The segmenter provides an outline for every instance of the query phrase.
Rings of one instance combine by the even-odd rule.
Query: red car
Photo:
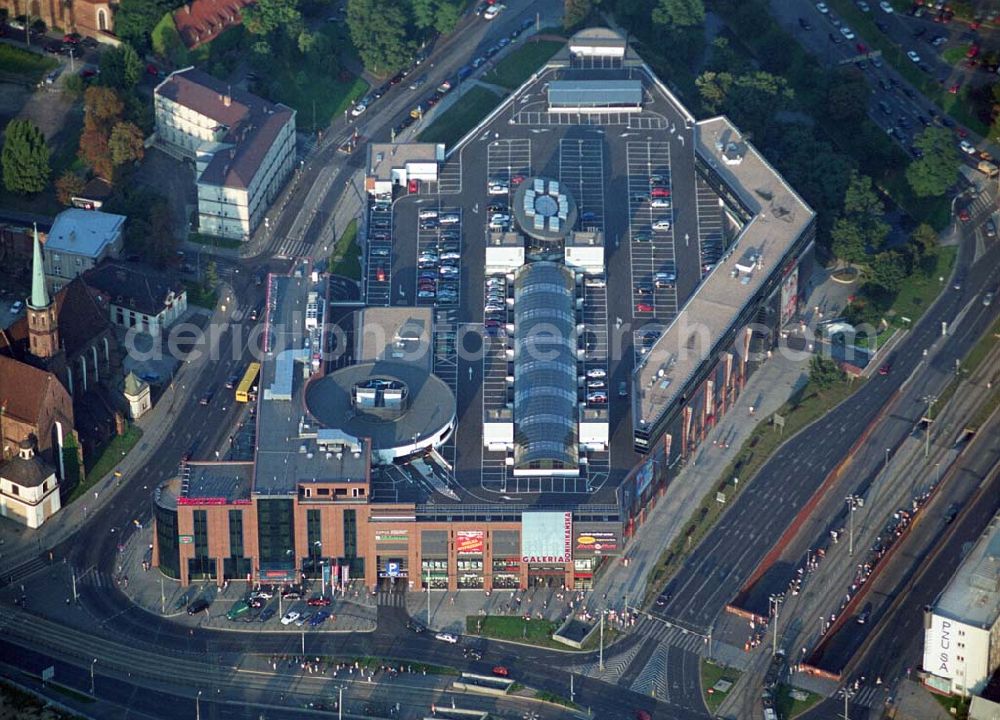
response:
[[[69,33],[64,35],[63,40],[64,43],[75,45],[80,43],[83,37],[78,33]]]
[[[314,597],[307,600],[307,605],[310,606],[323,607],[331,605],[331,599],[323,596],[317,596],[319,597]]]
[[[652,720],[651,714],[644,710],[636,710],[636,720]]]
[[[967,209],[964,208],[959,211],[958,215],[959,219],[963,222],[968,222],[971,218],[971,217]]]
[[[878,371],[880,375],[885,376],[890,374],[892,365],[887,363],[880,367]]]
[[[956,82],[949,87],[949,93],[952,94],[957,95],[959,91],[961,83],[960,82]]]
[[[670,189],[663,187],[653,187],[651,190],[651,197],[656,198],[662,197],[665,198],[670,196]]]
[[[856,44],[856,48],[859,53],[868,53],[869,51],[868,46],[861,42]]]
[[[977,57],[980,51],[979,45],[972,43],[966,53],[966,58],[973,58]]]
[[[515,186],[519,185],[525,181],[526,177],[523,175],[517,174],[519,175],[513,175],[510,179],[511,185]]]
[[[408,193],[414,194],[419,192],[419,180],[415,179],[411,179],[408,183]]]
[[[650,313],[654,312],[654,308],[650,305],[645,303],[639,303],[635,306],[636,308],[636,312],[645,313]]]
[[[376,270],[376,280],[379,282],[384,282],[386,279],[386,272],[384,266],[378,266]]]
[[[510,675],[508,668],[501,666],[495,666],[492,670],[493,674],[498,677],[502,677],[506,678]]]

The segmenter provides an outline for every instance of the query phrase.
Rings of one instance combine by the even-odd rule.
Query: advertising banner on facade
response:
[[[641,496],[649,486],[653,478],[653,470],[654,468],[653,459],[647,460],[639,471],[636,478],[636,493],[637,497]]]
[[[524,512],[522,516],[522,544],[521,553],[523,563],[563,563],[571,560],[573,544],[572,512]]]
[[[482,555],[484,551],[484,531],[478,530],[464,530],[462,531],[457,531],[455,537],[455,544],[456,554],[460,556],[475,555]]]
[[[616,555],[620,553],[622,544],[619,532],[608,526],[588,528],[582,528],[578,525],[575,529],[574,536],[574,558],[605,555]]]
[[[346,587],[350,580],[350,566],[346,564],[340,567],[341,573],[341,581],[342,585]]]
[[[408,530],[404,528],[405,529],[395,529],[377,530],[375,533],[375,538],[376,542],[408,542]]]
[[[798,289],[798,265],[795,265],[793,269],[786,275],[782,281],[781,288],[781,316],[780,321],[782,327],[793,319],[797,312],[799,296]]]

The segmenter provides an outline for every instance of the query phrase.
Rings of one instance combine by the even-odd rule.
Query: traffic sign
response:
[[[180,535],[178,539],[179,544],[193,544],[194,540],[194,535]]]

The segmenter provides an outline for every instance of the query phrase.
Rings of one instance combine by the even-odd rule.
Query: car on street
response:
[[[879,375],[886,376],[890,374],[892,368],[891,364],[887,363],[881,366],[878,371]]]
[[[13,302],[9,310],[11,315],[15,315],[19,314],[22,310],[24,306],[24,302],[20,300]]]
[[[800,26],[803,30],[810,31],[814,28],[807,19],[799,17],[798,21]]]
[[[203,406],[208,406],[211,402],[214,394],[212,391],[208,391],[201,396],[199,400],[199,404]]]
[[[598,368],[594,368],[586,371],[586,377],[591,378],[603,378],[607,376],[606,370]]]
[[[894,10],[892,6],[888,0],[882,0],[879,4],[880,9],[884,12],[888,14],[893,14]]]
[[[912,50],[906,52],[908,58],[915,64],[919,64],[921,61],[919,54]]]
[[[606,404],[608,401],[608,397],[606,391],[595,391],[593,392],[588,392],[586,398],[587,402],[594,404]]]
[[[445,632],[440,632],[435,634],[435,639],[452,644],[456,644],[458,641],[458,637],[453,634]]]
[[[187,615],[195,615],[209,609],[211,603],[207,600],[203,599],[198,599],[190,604],[187,608]]]
[[[492,20],[496,18],[501,13],[505,6],[501,4],[495,4],[489,6],[484,12],[482,17],[486,20]]]
[[[624,398],[628,396],[628,386],[627,381],[619,381],[618,388],[618,395],[620,398]]]
[[[321,596],[317,596],[307,599],[307,605],[310,606],[323,607],[331,605],[331,599],[327,597]]]
[[[963,222],[967,222],[972,218],[967,208],[962,208],[958,214],[959,219]]]
[[[997,233],[997,227],[995,221],[991,218],[986,221],[984,225],[984,229],[987,236],[991,238],[996,237]]]
[[[647,303],[639,303],[635,305],[636,312],[645,313],[649,313],[654,312],[653,306]]]
[[[427,81],[427,75],[423,75],[416,78],[411,82],[409,86],[409,90],[416,90],[425,85]]]
[[[670,220],[665,218],[660,218],[653,222],[651,227],[655,231],[669,231],[671,226]]]
[[[854,33],[846,26],[842,26],[840,29],[841,34],[848,40],[853,41],[856,37]]]
[[[367,109],[367,105],[359,102],[353,107],[351,111],[351,115],[355,117],[359,116],[364,113]]]
[[[968,140],[963,139],[959,142],[959,146],[962,151],[967,154],[971,155],[975,155],[977,151],[976,150],[975,146],[971,144]]]
[[[816,5],[816,9],[822,14],[829,14],[829,9],[825,2],[817,2]]]
[[[309,627],[314,628],[319,626],[332,616],[328,611],[322,610],[309,618],[308,623]]]
[[[509,669],[504,666],[495,666],[492,670],[493,674],[498,677],[509,677],[510,673]]]

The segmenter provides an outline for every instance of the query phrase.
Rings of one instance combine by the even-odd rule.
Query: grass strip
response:
[[[135,425],[129,425],[124,434],[114,437],[99,457],[95,459],[91,458],[92,462],[87,464],[86,478],[83,482],[79,483],[70,495],[69,502],[73,502],[88,491],[108,474],[132,449],[142,437],[142,429]]]
[[[726,681],[735,686],[742,674],[739,670],[717,664],[710,659],[701,658],[701,684],[704,702],[713,717],[728,695],[728,691],[720,692],[713,689],[719,681]]]
[[[356,241],[358,229],[358,220],[353,218],[334,247],[333,252],[329,260],[329,273],[346,277],[355,280],[361,280],[360,248]]]
[[[520,616],[469,615],[466,622],[466,634],[501,640],[513,641],[543,647],[565,650],[569,647],[552,639],[552,635],[558,630],[560,623],[548,620],[526,619]]]
[[[454,144],[491,112],[500,103],[501,96],[489,89],[481,87],[473,87],[460,98],[448,109],[434,120],[430,126],[421,132],[418,138],[420,142],[442,142],[449,146]]]
[[[526,81],[530,76],[547,62],[565,43],[550,40],[544,41],[529,42],[505,57],[488,73],[482,78],[482,82],[502,86],[513,91]]]

